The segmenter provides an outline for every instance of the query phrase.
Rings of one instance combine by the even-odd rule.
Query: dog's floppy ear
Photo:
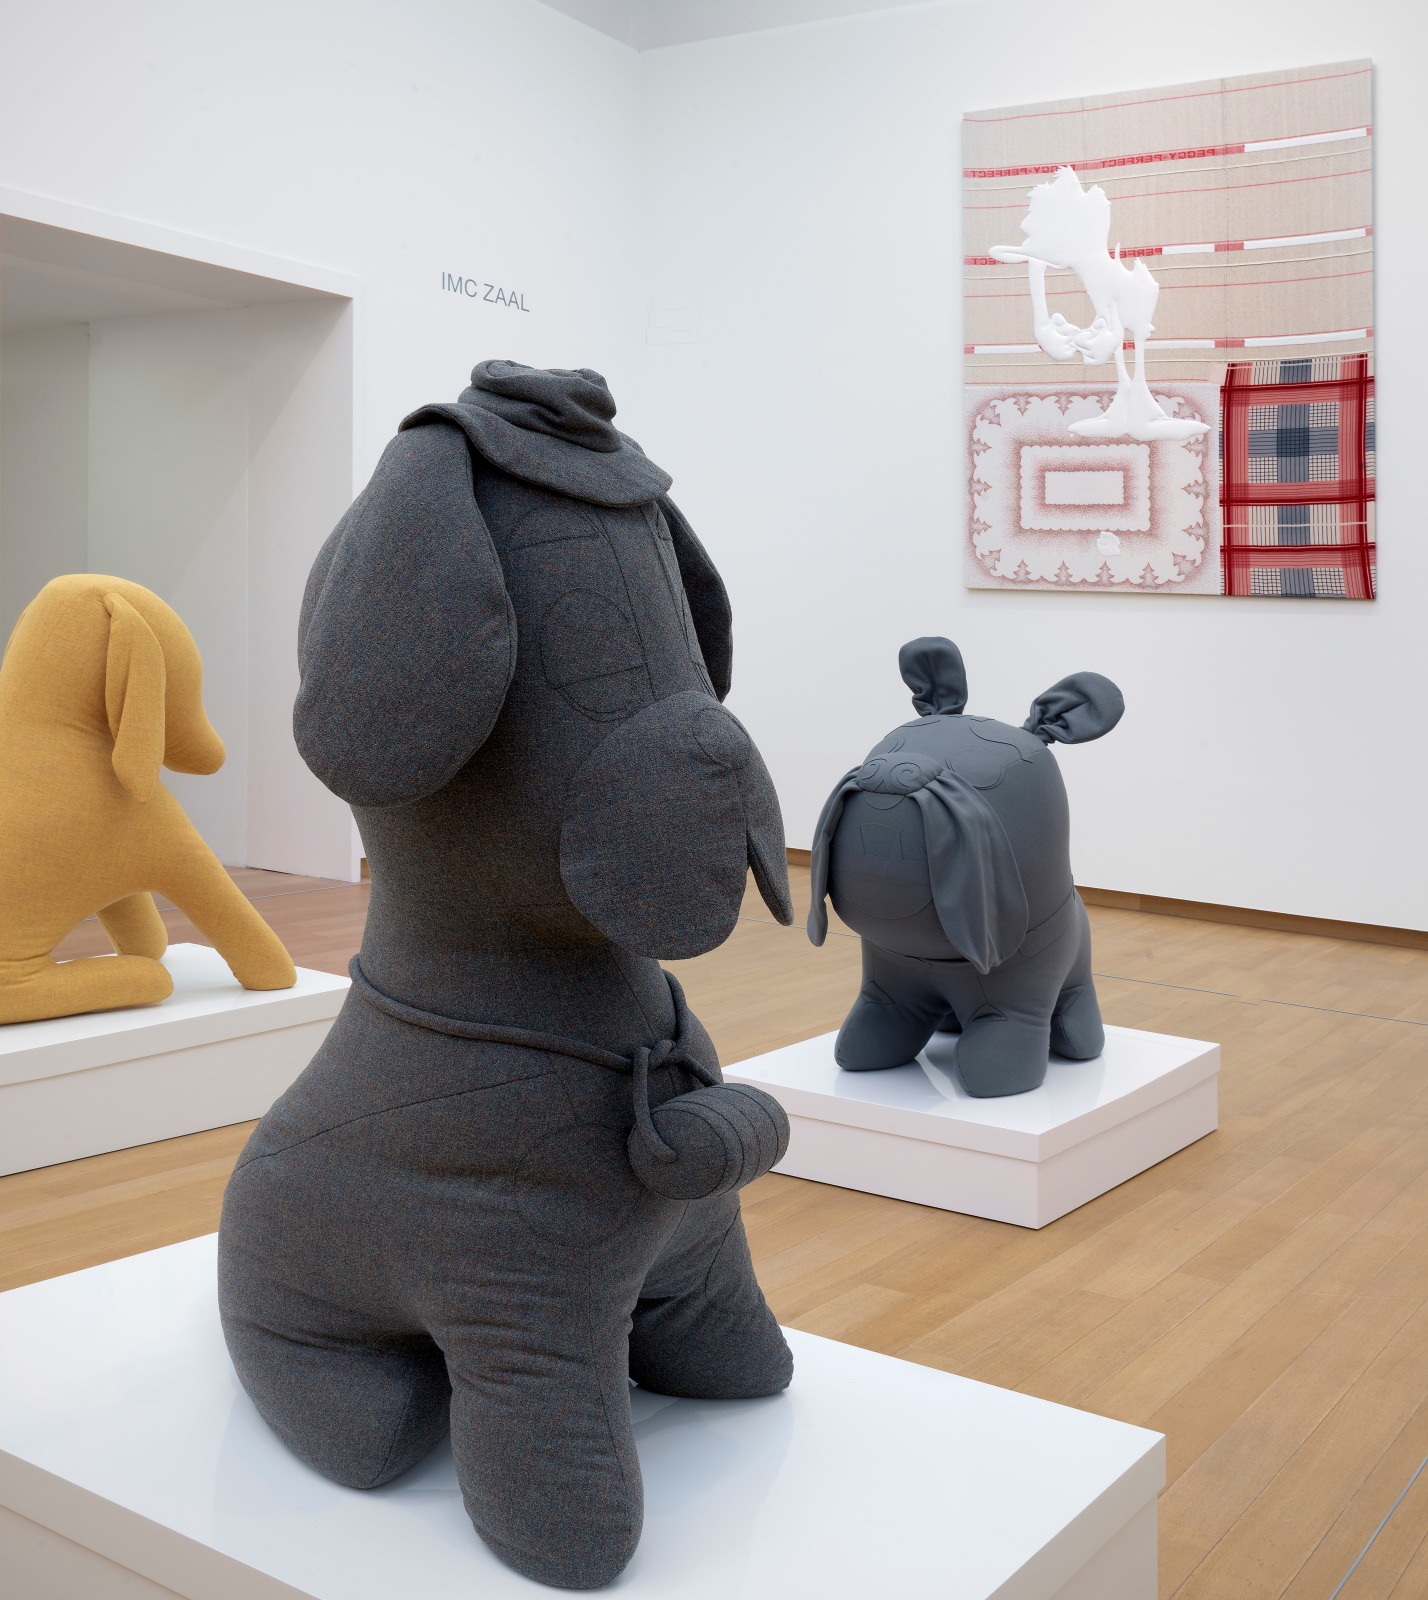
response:
[[[166,666],[159,641],[139,611],[119,593],[111,591],[104,596],[104,607],[111,618],[106,663],[105,698],[107,721],[114,740],[112,766],[121,783],[139,801],[148,801],[157,786],[165,749]]]
[[[1027,936],[1029,909],[1016,855],[999,818],[976,788],[946,769],[928,785],[912,793],[923,819],[935,906],[941,926],[954,947],[984,976],[1016,953]]]
[[[382,806],[410,802],[440,790],[484,743],[499,716],[516,664],[516,625],[499,559],[474,495],[471,459],[464,434],[447,423],[433,423],[404,430],[388,446],[370,482],[324,546],[309,578],[299,635],[301,684],[294,711],[295,740],[307,765],[332,791],[356,806]]]
[[[1049,745],[1052,741],[1071,744],[1090,741],[1103,736],[1115,727],[1124,712],[1124,700],[1120,690],[1112,681],[1095,672],[1080,672],[1062,679],[1041,694],[1033,703],[1023,728]]]
[[[827,938],[828,916],[825,902],[828,891],[830,851],[849,794],[857,792],[856,776],[859,770],[855,768],[843,776],[825,804],[818,821],[810,855],[811,897],[806,927],[809,940],[816,946],[821,946]]]
[[[659,504],[670,530],[677,562],[704,662],[717,698],[722,702],[728,696],[732,679],[732,612],[726,589],[714,564],[686,518],[666,494],[660,497]]]

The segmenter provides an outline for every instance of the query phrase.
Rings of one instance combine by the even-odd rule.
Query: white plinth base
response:
[[[0,1027],[0,1176],[242,1121],[262,1115],[307,1064],[326,1035],[350,985],[348,978],[299,968],[296,987],[280,991],[244,991],[216,950],[184,942],[171,947],[163,960],[174,977],[174,994],[159,1004]]]
[[[937,1035],[915,1063],[879,1072],[844,1073],[834,1061],[831,1033],[739,1063],[725,1077],[765,1089],[782,1103],[793,1127],[790,1148],[778,1172],[1033,1228],[1041,1227],[1168,1157],[1218,1127],[1219,1046],[1210,1043],[1107,1026],[1104,1054],[1079,1064],[1053,1056],[1044,1086],[1026,1094],[986,1100],[967,1095],[955,1073],[956,1035]]]
[[[0,1295],[0,1565],[19,1600],[438,1600],[493,1600],[550,1593],[507,1570],[477,1539],[464,1513],[447,1447],[387,1488],[366,1494],[333,1486],[294,1460],[262,1424],[234,1380],[215,1311],[214,1242],[211,1236]],[[788,1394],[758,1402],[679,1402],[636,1390],[632,1396],[647,1500],[643,1543],[616,1589],[663,1600],[866,1600],[875,1595],[920,1600],[1156,1600],[1155,1498],[1165,1478],[1161,1435],[810,1335],[790,1332],[797,1372]]]

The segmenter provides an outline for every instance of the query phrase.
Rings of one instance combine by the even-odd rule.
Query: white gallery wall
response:
[[[289,733],[297,618],[304,580],[316,550],[406,412],[424,401],[456,397],[475,362],[489,356],[602,367],[620,395],[637,364],[637,58],[633,51],[529,0],[432,0],[347,4],[324,0],[176,8],[157,0],[117,8],[92,0],[63,0],[8,17],[0,65],[0,187],[355,277],[361,291],[351,338],[326,337],[336,310],[313,302],[177,315],[116,317],[7,337],[0,380],[0,610],[11,616],[55,571],[107,569],[157,588],[184,614],[204,650],[207,707],[230,752],[216,777],[168,780],[224,861],[355,876],[358,850],[345,806],[313,806]],[[342,359],[351,408],[330,437],[291,417],[306,391],[332,389]],[[348,462],[341,502],[332,504],[330,458],[343,429]]]
[[[248,311],[223,311],[107,319],[90,323],[89,486],[90,514],[88,560],[78,569],[123,576],[162,594],[184,619],[204,653],[204,706],[228,753],[222,770],[208,778],[166,774],[166,782],[221,861],[246,864],[247,686],[248,406],[243,337]]]
[[[638,56],[630,49],[532,0],[218,0],[178,7],[165,0],[51,0],[43,7],[9,8],[0,58],[0,184],[357,276],[363,288],[357,359],[359,426],[356,477],[362,483],[403,413],[428,400],[456,397],[474,362],[489,356],[608,369],[617,396],[637,350],[637,239]],[[441,289],[443,272],[516,291],[526,311]]]
[[[349,811],[306,770],[292,742],[290,709],[298,680],[293,642],[305,574],[328,529],[349,503],[352,487],[352,302],[342,294],[252,275],[155,249],[135,248],[73,225],[102,226],[103,212],[65,210],[64,225],[38,224],[13,210],[26,199],[0,189],[0,640],[44,583],[65,572],[115,573],[151,587],[184,617],[203,655],[206,711],[226,745],[226,761],[212,776],[171,775],[167,781],[221,861],[327,876],[356,877],[358,851]],[[188,235],[154,233],[161,245],[187,244]]]
[[[167,775],[165,780],[222,862],[355,878],[357,860],[346,810],[303,767],[291,739],[291,704],[296,686],[295,645],[301,596],[314,553],[346,502],[351,469],[351,418],[338,412],[351,395],[350,344],[340,324],[352,313],[343,301],[317,298],[217,311],[98,319],[89,324],[88,551],[68,568],[119,574],[161,593],[185,620],[204,654],[204,705],[228,752],[222,770],[211,776]],[[7,499],[0,484],[0,551],[13,543],[4,522]]]
[[[301,602],[313,557],[313,538],[324,536],[343,508],[333,506],[330,485],[352,474],[351,400],[354,378],[350,304],[310,301],[281,303],[249,310],[243,332],[247,365],[248,498],[246,807],[247,862],[294,871],[332,859],[339,822],[348,847],[346,876],[357,877],[361,845],[347,807],[319,784],[298,755],[290,727],[297,682],[296,645]],[[320,875],[344,876],[335,865],[322,867]],[[322,806],[310,802],[314,789],[322,795]]]
[[[824,795],[910,707],[895,664],[899,644],[921,633],[949,634],[965,649],[975,711],[1020,723],[1034,694],[1073,669],[1095,668],[1125,687],[1127,717],[1104,742],[1057,752],[1072,800],[1076,878],[1095,887],[1428,929],[1428,856],[1422,841],[1428,743],[1418,732],[1428,661],[1428,535],[1424,534],[1414,382],[1428,217],[1421,200],[1428,113],[1419,67],[1428,35],[1423,9],[1393,0],[1345,6],[1325,0],[1205,0],[1193,8],[999,1],[987,4],[933,4],[654,51],[643,55],[645,193],[660,217],[661,250],[647,258],[651,305],[683,308],[678,326],[657,309],[647,336],[641,422],[645,447],[676,474],[674,493],[716,554],[736,604],[735,689],[730,703],[761,745],[784,803],[790,844],[808,846]],[[962,375],[959,121],[963,111],[1366,56],[1376,63],[1380,600],[1369,603],[965,591],[961,580],[966,475],[959,441]]]
[[[763,747],[784,801],[791,844],[807,845],[825,792],[908,709],[895,652],[913,634],[947,632],[965,647],[977,710],[1019,721],[1032,695],[1069,671],[1090,666],[1121,681],[1131,709],[1105,743],[1060,753],[1075,807],[1077,877],[1095,886],[1405,926],[1428,927],[1428,880],[1417,833],[1428,761],[1417,723],[1428,556],[1412,491],[1407,320],[1428,225],[1418,198],[1428,107],[1415,73],[1426,25],[1404,0],[1275,0],[1129,13],[1108,1],[923,4],[641,53],[533,0],[257,0],[250,5],[54,0],[10,16],[0,63],[0,184],[354,275],[361,285],[354,335],[357,488],[407,409],[458,392],[472,363],[487,356],[603,369],[621,404],[620,420],[675,477],[675,493],[716,556],[736,601],[736,709]],[[965,109],[1362,56],[1377,63],[1381,598],[1376,604],[969,592],[962,588],[959,118]],[[294,611],[304,560],[283,565],[270,538],[259,582]],[[292,647],[281,610],[248,640],[250,667]],[[266,784],[257,744],[249,741],[249,793]],[[302,461],[268,461],[292,488]]]
[[[88,562],[88,482],[89,333],[82,323],[26,328],[4,335],[0,374],[0,648],[4,644],[29,598],[59,572],[85,570]]]

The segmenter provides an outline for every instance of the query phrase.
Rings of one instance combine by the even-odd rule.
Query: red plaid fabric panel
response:
[[[1375,591],[1375,451],[1371,357],[1358,355],[1230,364],[1221,393],[1223,588],[1225,594],[1313,598],[1373,599]]]

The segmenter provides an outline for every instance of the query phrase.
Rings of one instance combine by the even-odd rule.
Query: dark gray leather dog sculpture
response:
[[[972,1096],[1002,1096],[1037,1088],[1045,1078],[1050,1050],[1076,1060],[1099,1055],[1105,1037],[1091,973],[1089,925],[1070,873],[1068,800],[1049,743],[1078,743],[1101,737],[1117,724],[1125,707],[1117,686],[1095,673],[1072,674],[1038,697],[1023,728],[965,714],[967,683],[960,651],[946,638],[921,638],[904,645],[898,662],[919,718],[894,730],[836,787],[820,818],[812,852],[811,940],[821,946],[827,933],[826,895],[845,923],[862,937],[864,980],[835,1045],[838,1065],[855,1071],[891,1068],[912,1061],[936,1031],[960,1032],[955,1059],[961,1081]]]
[[[773,1395],[791,1381],[791,1355],[754,1278],[735,1192],[782,1156],[788,1122],[768,1095],[721,1083],[713,1045],[656,959],[694,956],[725,940],[738,914],[749,868],[776,917],[791,922],[781,815],[761,758],[722,701],[730,681],[730,610],[705,549],[665,493],[671,480],[613,426],[614,401],[599,374],[484,362],[459,400],[410,415],[316,561],[303,606],[295,736],[309,767],[354,808],[371,868],[371,905],[350,996],[319,1054],[251,1136],[224,1198],[219,1293],[227,1343],[242,1384],[279,1438],[320,1473],[356,1488],[381,1485],[414,1465],[450,1430],[464,1502],[481,1538],[519,1572],[553,1586],[594,1589],[617,1577],[638,1544],[644,1502],[631,1424],[629,1379],[668,1395],[724,1399]]]

